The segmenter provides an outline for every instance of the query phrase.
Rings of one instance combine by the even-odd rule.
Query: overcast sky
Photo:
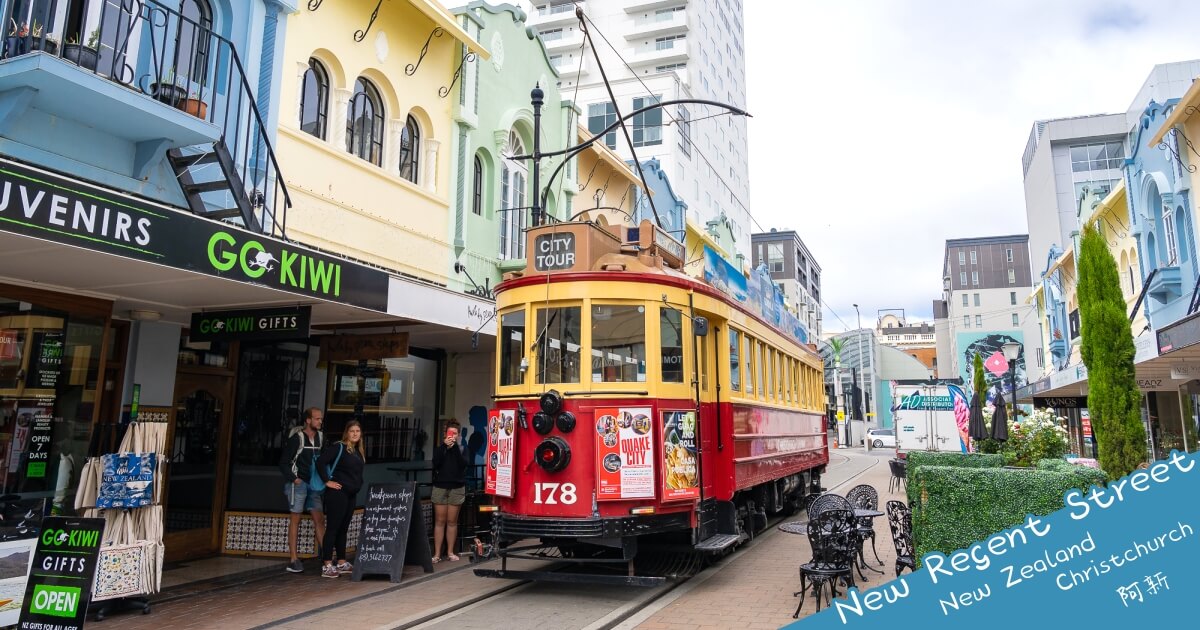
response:
[[[1154,64],[1200,58],[1200,3],[1195,0],[1124,2],[1085,0],[844,0],[840,2],[744,0],[749,110],[751,211],[763,228],[797,229],[823,269],[822,287],[827,331],[857,327],[853,302],[860,305],[864,327],[873,325],[879,308],[905,308],[910,320],[931,318],[931,301],[940,295],[942,258],[945,239],[1027,232],[1020,160],[1034,119],[1126,111]]]

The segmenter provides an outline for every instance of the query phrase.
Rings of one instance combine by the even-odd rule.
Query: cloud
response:
[[[1027,232],[1020,160],[1034,120],[1104,112],[1124,112],[1154,64],[1200,57],[1200,47],[1191,43],[1200,17],[1200,3],[1172,1],[1141,5],[1109,2],[1020,0],[987,2],[865,0],[851,3],[784,3],[749,0],[745,4],[750,153],[751,210],[761,227],[797,230],[823,269],[822,286],[826,328],[856,327],[852,303],[860,304],[866,326],[878,309],[905,308],[910,318],[930,317],[932,300],[940,295],[942,259],[945,239]]]

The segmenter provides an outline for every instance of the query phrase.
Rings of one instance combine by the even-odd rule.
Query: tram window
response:
[[[764,371],[763,366],[766,355],[766,350],[765,345],[760,342],[756,342],[755,355],[757,367],[756,378],[758,385],[758,391],[761,398],[765,399],[769,391],[769,387],[764,379]]]
[[[729,330],[729,349],[730,371],[730,386],[735,391],[739,391],[741,380],[739,358],[739,332],[731,328]]]
[[[777,400],[784,403],[786,400],[785,388],[784,384],[786,377],[785,364],[786,366],[786,357],[781,353],[776,353],[777,360],[776,363],[776,370],[775,381],[778,395]]]
[[[537,344],[536,371],[538,384],[549,383],[578,383],[580,379],[580,351],[581,307],[576,307],[538,308],[536,322]]]
[[[755,394],[754,361],[755,352],[754,345],[754,339],[748,335],[744,337],[744,349],[746,376],[745,390],[747,395],[751,395]]]
[[[645,323],[645,306],[624,306],[596,305],[591,308],[592,342],[592,382],[646,382]]]
[[[524,380],[521,368],[521,363],[524,358],[525,342],[525,328],[526,314],[524,310],[518,310],[501,315],[500,350],[500,386],[522,384]]]
[[[682,319],[682,314],[679,310],[663,307],[660,312],[661,378],[662,382],[673,383],[684,383],[684,378]]]
[[[768,400],[773,399],[776,395],[774,380],[774,353],[772,349],[764,346],[764,368],[765,378],[763,391]]]
[[[709,369],[708,360],[709,356],[707,339],[703,338],[697,338],[697,344],[701,350],[700,363],[700,373],[699,378],[702,391],[708,391],[708,375]]]

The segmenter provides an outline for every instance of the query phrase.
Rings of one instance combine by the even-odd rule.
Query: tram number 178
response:
[[[535,483],[534,503],[538,504],[555,505],[559,503],[569,505],[575,504],[577,500],[576,487],[574,483]]]

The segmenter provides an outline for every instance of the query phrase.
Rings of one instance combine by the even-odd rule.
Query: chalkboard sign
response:
[[[364,513],[361,522],[352,580],[359,581],[366,574],[387,574],[392,582],[400,582],[404,564],[420,564],[426,573],[433,573],[432,560],[424,520],[416,509],[416,482],[370,484]]]

